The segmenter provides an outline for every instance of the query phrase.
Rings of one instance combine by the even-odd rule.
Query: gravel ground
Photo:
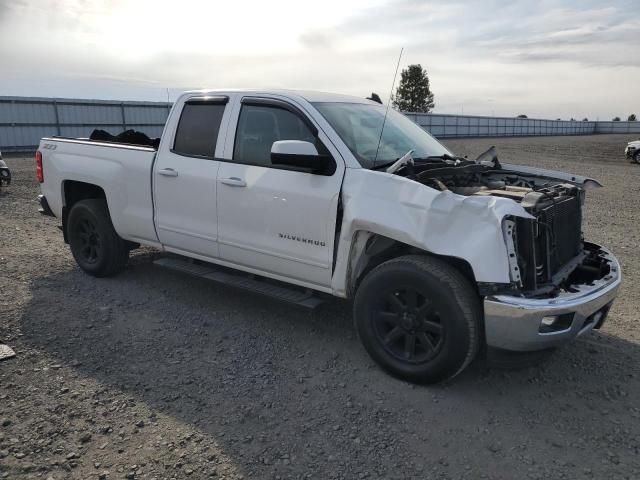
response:
[[[620,257],[626,276],[622,292],[603,329],[568,346],[538,366],[518,371],[490,370],[479,361],[451,383],[421,388],[393,379],[379,370],[359,345],[352,326],[350,304],[335,300],[311,314],[261,297],[176,274],[151,265],[155,251],[144,249],[135,252],[127,270],[113,279],[95,279],[78,271],[54,219],[39,217],[34,200],[38,192],[32,159],[7,158],[15,182],[0,195],[0,342],[12,345],[18,356],[0,363],[0,478],[105,479],[181,478],[332,479],[377,478],[418,479],[523,479],[640,479],[640,293],[640,197],[637,192],[640,166],[627,163],[621,154],[629,135],[456,140],[446,142],[456,153],[474,156],[495,143],[503,160],[571,171],[600,179],[607,188],[590,192],[586,214],[586,237],[609,246]]]

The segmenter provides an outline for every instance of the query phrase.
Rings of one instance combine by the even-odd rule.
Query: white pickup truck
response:
[[[549,350],[602,325],[621,283],[621,270],[616,258],[604,248],[583,240],[581,228],[585,189],[600,186],[596,181],[575,175],[501,163],[491,151],[473,161],[456,156],[408,118],[373,101],[335,94],[271,90],[188,91],[174,104],[158,146],[145,146],[59,137],[43,138],[36,154],[37,175],[41,185],[41,213],[60,218],[64,235],[79,266],[93,276],[113,275],[124,267],[130,250],[142,244],[170,252],[156,263],[204,278],[252,290],[312,308],[327,294],[353,300],[355,327],[366,350],[386,371],[412,382],[436,382],[457,375],[486,347],[516,353]]]

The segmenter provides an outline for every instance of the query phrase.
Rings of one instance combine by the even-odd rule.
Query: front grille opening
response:
[[[516,243],[518,254],[518,261],[524,290],[534,290],[552,286],[553,276],[568,263],[582,252],[583,242],[581,230],[582,214],[579,196],[561,196],[553,198],[530,212],[537,218],[533,219],[516,218]]]
[[[591,285],[595,282],[603,278],[611,273],[611,266],[607,259],[603,257],[602,252],[592,244],[586,244],[585,249],[588,253],[584,260],[576,268],[567,279],[565,282],[566,288],[570,289],[572,285]]]

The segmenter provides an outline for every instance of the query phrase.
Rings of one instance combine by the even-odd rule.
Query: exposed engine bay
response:
[[[608,265],[600,254],[584,242],[582,232],[582,207],[585,197],[584,187],[541,175],[525,174],[504,168],[498,161],[495,152],[491,149],[475,161],[458,158],[428,159],[407,163],[394,172],[441,191],[448,191],[465,196],[492,196],[510,199],[521,205],[534,219],[518,217],[509,219],[511,227],[505,234],[511,236],[517,262],[513,262],[512,272],[517,280],[515,288],[529,296],[556,294],[571,290],[577,282],[586,283],[597,280],[608,274]]]

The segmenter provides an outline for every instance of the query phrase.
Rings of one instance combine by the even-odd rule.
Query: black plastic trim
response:
[[[274,166],[288,168],[300,169],[316,175],[332,176],[336,169],[336,163],[330,155],[304,155],[277,153],[271,153],[271,161]],[[322,162],[323,165],[313,166],[318,162]]]
[[[189,154],[177,151],[172,148],[170,150],[171,153],[184,157],[195,158],[205,160],[221,160],[214,156],[210,156],[193,154]]]
[[[211,104],[226,105],[229,100],[229,96],[202,96],[200,97],[192,97],[185,101],[185,105],[204,104]]]
[[[40,205],[39,212],[42,215],[46,216],[55,217],[55,215],[51,209],[45,196],[44,195],[40,195],[39,194],[38,199]]]
[[[260,106],[268,106],[283,109],[289,111],[299,117],[316,138],[318,134],[318,129],[311,121],[305,112],[298,107],[288,102],[282,100],[262,97],[244,97],[241,102],[243,105]]]

